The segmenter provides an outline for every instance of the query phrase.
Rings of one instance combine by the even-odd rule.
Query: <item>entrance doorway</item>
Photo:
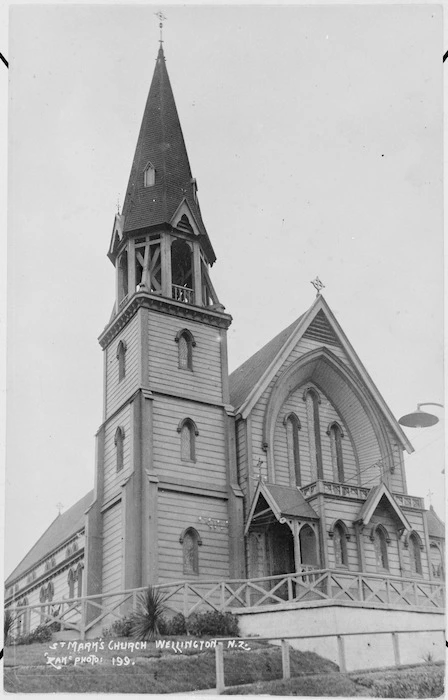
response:
[[[319,564],[316,533],[310,525],[305,525],[300,529],[299,540],[301,556],[301,565],[314,568],[318,568]]]

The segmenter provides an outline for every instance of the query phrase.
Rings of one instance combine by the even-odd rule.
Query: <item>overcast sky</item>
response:
[[[442,249],[442,15],[440,5],[363,6],[165,7],[165,55],[204,219],[218,259],[211,273],[219,298],[234,319],[228,335],[231,371],[310,306],[315,294],[310,282],[318,274],[325,284],[324,296],[397,419],[423,401],[443,402]],[[102,353],[96,339],[109,319],[114,299],[114,269],[106,256],[118,197],[123,199],[158,48],[157,6],[60,6],[14,6],[10,26],[9,238],[8,243],[8,418],[7,433],[6,574],[14,567],[57,514],[58,501],[68,508],[94,486],[94,435],[102,419]],[[441,424],[423,431],[406,431],[417,452],[406,458],[409,493],[422,496],[433,490],[433,505],[443,514],[443,430]]]

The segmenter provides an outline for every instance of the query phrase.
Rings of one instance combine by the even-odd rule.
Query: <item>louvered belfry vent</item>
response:
[[[177,228],[181,231],[188,233],[193,234],[193,229],[188,218],[186,214],[184,214],[179,221],[177,225]]]
[[[303,337],[315,340],[329,345],[340,346],[340,343],[322,311],[319,312],[306,331]]]

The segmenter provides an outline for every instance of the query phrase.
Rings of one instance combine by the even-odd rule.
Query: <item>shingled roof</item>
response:
[[[432,504],[427,512],[427,516],[428,532],[429,536],[441,538],[445,538],[445,525],[435,512]]]
[[[186,200],[196,221],[200,234],[201,241],[212,265],[216,258],[205,228],[201,215],[184,140],[162,48],[160,46],[153,77],[145,108],[123,207],[124,234],[137,230],[170,223],[180,204]],[[155,170],[155,185],[148,187],[144,187],[144,173],[149,163]]]
[[[82,498],[64,513],[59,514],[27,554],[9,576],[4,586],[8,587],[35,565],[41,560],[49,555],[71,537],[84,528],[85,524],[85,511],[92,502],[94,492],[91,491]]]
[[[282,331],[229,375],[230,398],[231,404],[236,408],[240,407],[252,389],[261,378],[266,370],[288,340],[303,317],[304,313],[290,325]]]

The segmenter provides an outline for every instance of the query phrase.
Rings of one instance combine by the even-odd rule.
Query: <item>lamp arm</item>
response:
[[[417,406],[417,410],[420,410],[420,407],[423,406],[431,405],[436,406],[443,408],[445,406],[439,403],[431,402],[427,402],[425,403],[418,403]]]

